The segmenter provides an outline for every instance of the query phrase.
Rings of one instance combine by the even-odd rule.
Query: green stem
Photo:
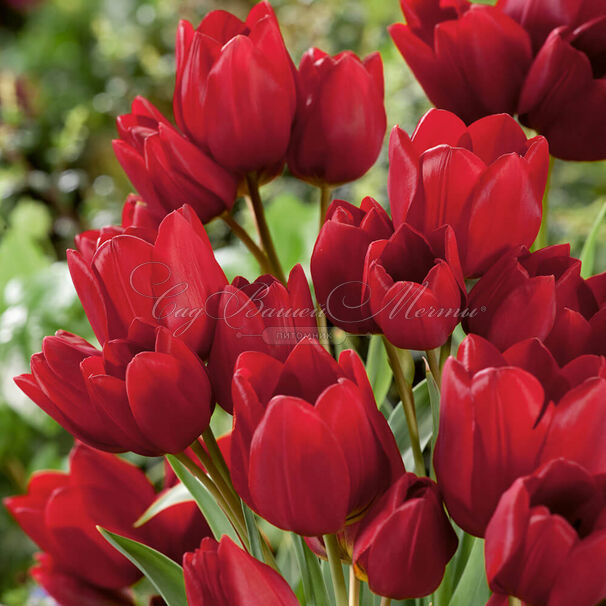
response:
[[[353,564],[350,566],[349,581],[349,606],[359,606],[361,584],[359,580],[356,576]]]
[[[545,247],[548,245],[549,201],[549,196],[551,184],[553,168],[555,159],[554,157],[550,156],[548,176],[542,205],[542,219],[540,229],[532,249],[537,250]]]
[[[245,524],[238,519],[232,512],[232,508],[211,478],[200,468],[184,453],[179,453],[174,456],[188,469],[188,471],[202,483],[223,511],[235,530],[242,543],[249,552],[250,549]]]
[[[324,541],[330,568],[331,576],[336,603],[336,606],[348,606],[348,595],[340,559],[338,543],[335,535],[324,535]]]
[[[266,255],[263,251],[254,241],[240,224],[236,222],[234,218],[227,212],[226,212],[221,215],[221,219],[228,225],[232,232],[244,245],[253,255],[259,264],[262,271],[266,273],[271,273],[272,271],[269,261]]]
[[[321,229],[325,221],[328,208],[331,201],[332,187],[323,184],[320,188],[321,195],[320,198],[320,205],[319,228]]]
[[[263,204],[260,195],[257,176],[250,172],[246,177],[248,190],[260,237],[263,248],[266,254],[275,276],[284,283],[286,283],[285,275],[280,263],[266,219]]]
[[[438,388],[442,387],[441,386],[441,348],[437,348],[435,349],[426,351],[427,358],[430,371],[435,381]]]
[[[383,336],[383,341],[396,384],[403,406],[411,443],[415,465],[415,473],[419,476],[426,476],[425,464],[420,443],[419,431],[416,416],[414,398],[411,385],[407,381],[399,360],[397,349]]]
[[[391,598],[383,597],[382,598],[380,604],[380,606],[391,606],[391,602],[392,602]]]
[[[213,432],[210,426],[202,433],[203,440],[208,450],[209,455],[215,464],[223,478],[230,486],[233,489],[230,472]]]
[[[509,606],[522,606],[522,601],[514,596],[509,596],[508,603],[509,601]]]

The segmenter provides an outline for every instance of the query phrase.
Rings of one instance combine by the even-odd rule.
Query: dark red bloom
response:
[[[561,366],[583,354],[606,354],[602,339],[598,335],[603,333],[606,320],[606,273],[587,280],[581,278],[581,262],[570,255],[570,245],[554,245],[530,254],[524,247],[503,257],[482,277],[469,294],[469,306],[476,314],[465,319],[463,323],[465,331],[483,336],[502,351],[521,341],[533,337],[542,340]]]
[[[217,322],[213,343],[210,353],[208,367],[217,401],[228,412],[232,411],[231,383],[237,358],[242,352],[249,351],[263,352],[283,362],[298,342],[304,337],[317,339],[318,335],[314,306],[305,274],[301,266],[297,264],[291,272],[286,287],[273,276],[265,275],[250,283],[240,276],[213,296],[218,299],[216,316]]]
[[[606,357],[594,355],[582,355],[560,367],[548,348],[538,338],[530,338],[513,345],[502,353],[492,344],[480,336],[471,334],[464,339],[459,348],[457,358],[465,367],[467,371],[475,374],[481,370],[490,367],[517,366],[534,375],[541,383],[545,392],[545,404],[559,402],[565,394],[588,379],[595,377],[606,378]]]
[[[450,226],[444,226],[426,237],[404,222],[389,239],[373,242],[368,249],[365,266],[363,300],[368,298],[374,319],[387,339],[397,347],[418,350],[432,349],[443,345],[457,324],[464,310],[466,295],[454,233]]]
[[[380,332],[370,310],[369,301],[362,298],[364,285],[364,264],[369,246],[373,241],[388,239],[393,233],[393,225],[385,210],[373,198],[367,197],[362,202],[360,208],[341,200],[336,200],[329,206],[325,222],[316,241],[311,260],[311,271],[316,296],[324,311],[332,323],[349,332],[359,334]]]
[[[429,595],[440,585],[447,564],[456,551],[458,542],[457,537],[445,514],[437,485],[429,478],[419,478],[411,473],[406,473],[372,507],[362,521],[355,539],[353,558],[357,574],[367,580],[372,591],[379,595],[401,600]]]
[[[141,197],[134,194],[129,194],[123,206],[121,226],[109,226],[85,231],[75,236],[75,244],[83,259],[90,264],[96,251],[104,242],[115,236],[123,234],[132,235],[153,243],[157,236],[157,229],[159,222],[150,212],[148,206]]]
[[[383,103],[384,89],[382,62],[379,53],[373,53],[362,61],[349,50],[332,57],[313,47],[303,55],[297,76],[298,92],[298,102],[295,122],[288,154],[288,164],[291,171],[298,177],[316,184],[337,185],[358,179],[372,166],[378,157],[386,130],[386,117]]]
[[[23,529],[44,552],[38,558],[38,565],[32,569],[32,574],[62,606],[81,606],[86,598],[86,604],[104,604],[129,605],[133,603],[122,591],[140,578],[141,574],[136,567],[110,545],[96,530],[97,524],[116,533],[149,545],[180,561],[185,549],[209,534],[209,529],[197,508],[188,503],[166,509],[147,524],[137,529],[132,526],[156,498],[153,487],[142,471],[115,456],[100,452],[80,444],[71,451],[69,473],[49,471],[37,472],[30,481],[27,494],[6,499],[5,505]]]
[[[131,113],[118,116],[117,123],[120,138],[113,141],[116,156],[130,180],[149,206],[150,212],[160,221],[166,214],[188,203],[205,223],[231,207],[235,201],[238,179],[215,161],[205,152],[176,130],[150,102],[138,96],[132,103]]]
[[[543,134],[548,139],[551,155],[565,160],[590,161],[606,159],[606,125],[603,119],[603,109],[606,104],[606,7],[603,2],[595,2],[602,7],[598,16],[573,29],[565,26],[553,30],[537,55],[531,67],[521,94],[518,110],[521,122]]]
[[[131,325],[128,338],[106,341],[101,352],[78,336],[62,331],[43,340],[43,351],[31,357],[31,373],[17,376],[14,381],[32,400],[74,436],[96,448],[112,452],[131,451],[150,456],[180,452],[189,446],[208,425],[213,408],[210,383],[203,363],[181,340],[171,335],[167,328],[155,328],[136,320]]]
[[[559,457],[565,457],[585,467],[592,473],[606,473],[606,450],[600,447],[606,422],[603,412],[603,403],[606,396],[606,378],[590,377],[569,390],[556,405],[545,406],[545,394],[538,380],[524,369],[508,366],[468,372],[462,363],[451,358],[446,363],[443,371],[439,429],[434,456],[436,475],[450,514],[460,527],[471,534],[482,536],[501,496],[516,478],[532,473],[543,463]]]
[[[424,234],[449,223],[455,231],[465,277],[481,275],[506,251],[520,245],[530,246],[538,233],[542,214],[542,202],[548,171],[549,159],[547,143],[543,137],[528,138],[514,119],[505,114],[483,118],[466,127],[460,118],[446,111],[430,110],[421,120],[411,138],[402,130],[395,126],[390,139],[389,199],[395,227],[406,221]]]
[[[176,42],[177,77],[173,105],[177,125],[201,148],[209,151],[213,158],[223,166],[240,173],[264,170],[281,164],[286,154],[296,107],[295,69],[285,47],[276,17],[269,3],[265,1],[255,5],[244,22],[227,12],[220,10],[210,12],[195,30],[188,21],[180,21]]]
[[[603,475],[592,475],[582,467],[564,459],[555,459],[532,475],[518,479],[502,497],[486,531],[486,570],[491,589],[497,593],[516,596],[534,606],[594,606],[606,598],[606,584],[603,573],[603,564],[606,560],[606,483]]]
[[[208,298],[227,284],[227,280],[215,257],[205,229],[191,208],[185,206],[166,217],[159,226],[156,240],[152,243],[130,233],[114,236],[100,246],[89,263],[80,252],[68,251],[68,262],[73,282],[97,339],[103,344],[112,339],[125,338],[133,319],[137,318],[149,323],[165,326],[202,356],[206,356],[211,344],[216,318],[215,312],[207,307]]]
[[[270,567],[255,559],[240,548],[228,537],[224,536],[218,544],[216,540],[209,538],[203,539],[199,549],[192,553],[185,554],[183,561],[188,606],[297,606],[299,602],[285,580]]]
[[[588,21],[606,14],[606,2],[602,0],[564,0],[555,2],[551,0],[498,0],[497,7],[521,24],[531,37],[535,53],[539,50],[552,30],[564,25],[575,28]]]
[[[403,472],[403,465],[392,433],[377,407],[362,363],[353,351],[342,352],[338,364],[317,342],[306,340],[297,344],[284,363],[263,353],[247,352],[239,357],[234,375],[233,392],[235,415],[231,459],[233,481],[238,493],[261,515],[276,526],[308,536],[337,532],[363,512]]]
[[[396,24],[389,28],[393,40],[429,98],[437,107],[452,111],[468,123],[490,114],[516,112],[520,90],[532,58],[530,37],[520,25],[495,7],[474,5],[465,0],[399,0],[408,25]]]

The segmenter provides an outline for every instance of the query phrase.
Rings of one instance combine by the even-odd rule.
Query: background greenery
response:
[[[62,328],[93,338],[71,284],[64,259],[77,231],[119,222],[120,209],[130,187],[111,151],[115,116],[128,111],[130,102],[137,93],[148,97],[170,116],[174,68],[174,33],[179,17],[197,23],[207,11],[222,7],[243,17],[253,3],[242,0],[44,0],[19,13],[0,3],[0,497],[24,491],[30,473],[40,468],[63,467],[72,439],[15,389],[11,376],[27,371],[29,356],[40,349],[42,337]],[[379,48],[385,64],[388,122],[411,131],[429,104],[387,35],[386,26],[401,19],[397,0],[275,0],[274,4],[289,48],[296,62],[307,47],[314,45],[333,53],[350,48],[363,55]],[[555,167],[552,188],[551,242],[570,241],[578,254],[606,193],[604,164],[557,163]],[[268,216],[287,268],[300,261],[307,268],[317,226],[316,191],[293,179],[283,177],[263,190],[269,203]],[[0,507],[0,602],[9,606],[40,602],[25,575],[35,548]],[[240,273],[254,279],[257,268],[237,242],[232,241],[221,223],[208,226],[220,259],[230,277]],[[335,195],[355,203],[368,194],[386,204],[386,148],[377,165],[359,182],[339,189]],[[599,234],[595,272],[606,269],[605,228]]]

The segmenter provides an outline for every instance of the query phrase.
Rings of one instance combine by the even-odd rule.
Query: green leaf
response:
[[[134,524],[136,528],[141,526],[166,509],[177,504],[193,500],[192,496],[184,484],[180,483],[160,495],[140,517]]]
[[[368,377],[373,390],[378,407],[381,408],[389,391],[391,384],[393,375],[383,343],[381,335],[371,335],[366,362],[366,368]]]
[[[100,527],[97,527],[102,536],[116,549],[132,562],[150,581],[169,606],[187,606],[184,580],[182,568],[172,560],[161,553],[147,546],[132,540],[110,532]]]
[[[457,584],[448,606],[464,606],[485,604],[491,594],[486,578],[484,556],[484,540],[479,538],[470,538],[473,543],[462,576]]]
[[[427,380],[422,380],[413,390],[421,447],[423,450],[432,437],[433,427],[432,412],[428,384]],[[405,415],[402,403],[401,401],[394,409],[389,418],[388,423],[394,435],[399,449],[403,456],[404,464],[407,469],[414,469],[414,459]]]
[[[329,602],[327,591],[318,557],[311,551],[301,536],[293,534],[292,536],[297,560],[300,568],[306,606],[328,606]]]
[[[592,276],[594,272],[596,247],[598,235],[602,223],[606,216],[606,202],[605,200],[602,206],[586,240],[580,257],[582,263],[581,272],[581,276],[586,279]]]
[[[240,540],[225,514],[217,504],[212,496],[200,481],[191,474],[181,462],[172,455],[167,455],[167,459],[181,483],[182,482],[193,497],[206,519],[216,540],[220,540],[223,535],[227,535],[234,540],[236,544],[240,544]]]
[[[430,456],[430,462],[433,477],[435,478],[435,473],[433,473],[433,454],[436,440],[439,428],[440,400],[440,391],[433,376],[429,370],[427,370],[426,379],[428,387],[428,390],[432,421],[431,449]]]

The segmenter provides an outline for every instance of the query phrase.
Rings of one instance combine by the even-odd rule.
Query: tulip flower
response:
[[[335,533],[358,518],[365,510],[403,472],[403,465],[392,433],[376,405],[362,362],[353,351],[342,352],[338,363],[315,341],[304,339],[296,345],[284,363],[261,352],[246,352],[239,357],[233,378],[234,424],[231,446],[232,476],[236,490],[255,511],[276,526],[307,536]]]
[[[531,37],[535,54],[541,47],[552,30],[560,26],[565,25],[574,29],[586,22],[606,14],[606,2],[602,0],[568,0],[561,2],[553,2],[549,0],[498,0],[497,7],[516,21],[521,24]]]
[[[593,377],[602,377],[606,379],[606,357],[595,355],[582,355],[560,367],[550,350],[537,338],[530,338],[513,345],[502,353],[492,344],[478,335],[471,334],[466,337],[460,345],[457,357],[467,371],[474,374],[486,368],[493,367],[515,366],[523,369],[535,376],[541,383],[545,391],[545,404],[552,402],[557,403],[572,389]]]
[[[32,569],[32,576],[63,606],[80,606],[84,603],[130,605],[134,602],[122,592],[142,576],[138,569],[108,543],[95,528],[99,525],[111,531],[154,547],[178,559],[183,555],[183,547],[200,540],[210,532],[200,513],[186,503],[166,509],[142,527],[135,529],[133,524],[156,498],[153,486],[139,469],[115,456],[100,452],[78,443],[71,452],[69,473],[53,471],[36,472],[29,483],[27,495],[5,498],[5,505],[22,528],[43,551],[38,557],[38,565]],[[187,527],[188,537],[180,533],[185,530],[183,522],[175,523],[177,515],[190,522]],[[197,523],[191,523],[193,513],[197,518]]]
[[[588,161],[602,160],[606,158],[606,127],[602,118],[603,108],[606,103],[606,70],[603,57],[606,52],[606,8],[602,8],[601,15],[573,29],[563,26],[552,31],[533,62],[521,93],[518,110],[521,123],[538,131],[548,139],[551,155],[565,160]],[[566,73],[566,79],[561,78],[562,73]]]
[[[208,367],[217,401],[227,412],[232,412],[231,381],[237,358],[242,352],[249,351],[263,352],[283,362],[298,342],[305,337],[317,339],[318,335],[315,309],[304,272],[300,265],[296,265],[291,272],[286,288],[273,276],[265,275],[250,283],[240,276],[213,296],[218,299],[216,316],[217,324],[210,354]]]
[[[288,167],[296,176],[315,184],[336,186],[359,178],[373,165],[379,155],[386,128],[386,117],[383,101],[384,93],[383,70],[379,53],[373,53],[362,61],[349,50],[332,57],[318,49],[312,48],[303,55],[298,72],[298,106],[288,156]]]
[[[455,231],[465,277],[480,276],[505,252],[519,245],[530,246],[539,231],[542,213],[542,202],[549,166],[548,145],[543,137],[528,139],[519,125],[508,115],[496,115],[480,119],[468,127],[455,115],[445,111],[430,110],[421,120],[411,138],[396,126],[392,132],[389,153],[390,163],[388,187],[391,210],[395,228],[406,221],[424,234],[449,223]]]
[[[120,138],[113,141],[114,151],[119,162],[134,186],[149,206],[150,211],[159,221],[168,213],[187,203],[193,208],[203,222],[207,222],[232,207],[235,200],[238,180],[235,176],[215,161],[205,152],[177,131],[157,109],[146,99],[138,97],[133,101],[131,113],[118,116],[117,125]]]
[[[478,372],[468,371],[462,363],[450,357],[443,369],[439,429],[434,455],[434,467],[449,513],[458,525],[471,534],[482,536],[501,496],[516,478],[530,474],[542,464],[559,457],[564,457],[582,465],[592,473],[606,473],[606,451],[600,447],[606,426],[603,411],[603,403],[606,396],[606,378],[595,376],[582,380],[562,397],[556,405],[545,405],[545,394],[538,380],[523,369],[511,366],[487,368]]]
[[[203,539],[199,549],[192,553],[186,553],[183,559],[183,565],[188,606],[297,606],[299,602],[285,580],[273,569],[257,560],[235,545],[229,537],[223,536],[219,542],[210,538]]]
[[[370,310],[368,300],[363,300],[364,274],[364,263],[369,246],[372,242],[389,238],[393,233],[393,228],[390,218],[382,207],[372,198],[368,197],[362,201],[360,208],[341,200],[334,200],[328,208],[325,222],[316,241],[311,260],[311,271],[316,296],[324,312],[332,323],[351,333],[359,334],[380,332]]]
[[[437,107],[452,111],[468,123],[491,114],[516,112],[519,94],[532,58],[530,37],[520,25],[495,7],[474,5],[466,0],[455,0],[447,2],[440,0],[399,0],[408,25],[396,24],[389,28],[392,39],[429,98]]]
[[[458,323],[464,311],[465,290],[454,233],[449,225],[437,230],[427,238],[404,222],[388,240],[376,241],[370,245],[366,259],[364,283],[368,292],[363,292],[363,298],[367,296],[374,319],[387,339],[399,348],[422,350],[432,349],[443,345]]]
[[[31,357],[31,373],[17,376],[14,381],[34,402],[75,437],[96,448],[112,452],[131,451],[150,456],[182,452],[208,427],[213,407],[210,382],[203,363],[184,343],[162,327],[155,328],[136,319],[131,325],[128,339],[109,340],[100,351],[78,336],[62,331],[43,339],[43,351]]]
[[[444,575],[446,565],[457,549],[458,539],[444,512],[438,486],[428,478],[419,478],[411,473],[406,473],[372,507],[364,518],[355,540],[353,557],[357,574],[369,582],[369,587],[375,594],[401,600],[429,595],[439,586]]]
[[[90,264],[97,249],[106,241],[115,236],[123,234],[136,236],[146,241],[153,243],[157,236],[157,228],[159,223],[151,213],[148,206],[141,197],[134,194],[129,194],[123,206],[121,225],[104,227],[100,229],[87,230],[75,236],[75,244],[83,259]]]
[[[177,77],[173,102],[175,118],[182,131],[201,148],[208,151],[219,164],[238,173],[261,171],[282,163],[285,158],[296,108],[295,69],[285,47],[276,17],[269,3],[264,1],[252,8],[245,23],[226,11],[211,11],[196,29],[184,19],[179,25],[176,42]]]
[[[91,262],[78,251],[68,251],[68,264],[73,282],[94,332],[101,345],[112,339],[126,338],[131,322],[136,318],[146,322],[167,327],[203,357],[207,355],[213,336],[216,314],[206,304],[212,294],[220,290],[228,281],[216,260],[210,242],[202,224],[190,207],[186,205],[165,218],[159,226],[156,239],[151,243],[131,234],[117,235],[104,242],[95,253]]]
[[[603,476],[592,475],[582,467],[564,459],[555,459],[530,476],[516,480],[502,497],[487,529],[485,547],[487,576],[491,589],[499,594],[513,595],[534,606],[594,606],[606,598],[606,588],[602,565],[606,560],[606,486]]]

